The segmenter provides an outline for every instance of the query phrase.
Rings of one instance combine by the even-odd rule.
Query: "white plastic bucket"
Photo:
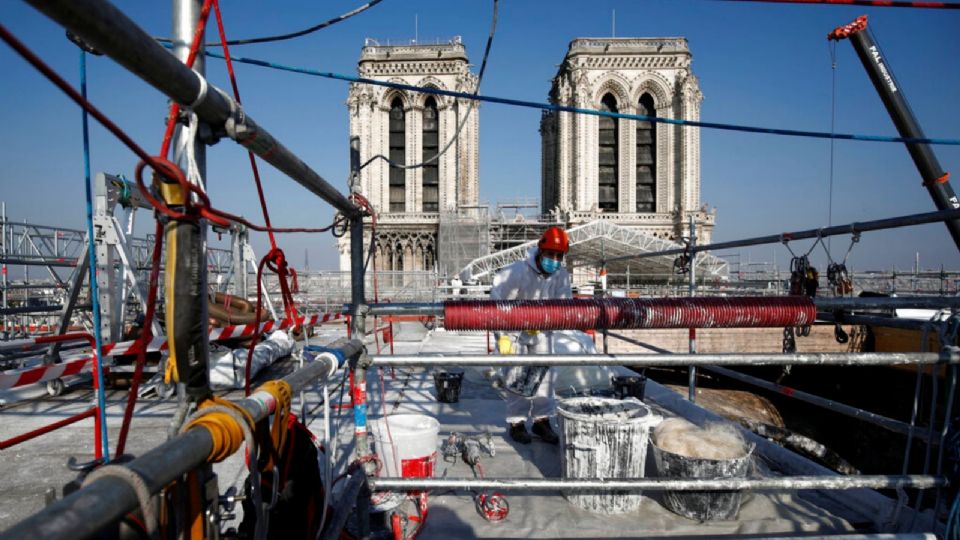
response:
[[[417,414],[396,414],[371,421],[371,433],[373,437],[374,449],[382,462],[383,468],[381,476],[393,477],[422,478],[433,477],[433,471],[437,453],[439,423],[434,417]]]
[[[636,479],[644,477],[645,462],[651,429],[661,421],[661,417],[635,398],[620,400],[597,397],[575,397],[561,400],[557,407],[560,422],[561,474],[562,479],[596,478],[607,479]],[[613,514],[633,511],[641,505],[642,495],[639,491],[612,490],[598,493],[566,493],[566,498],[580,508],[598,513]]]

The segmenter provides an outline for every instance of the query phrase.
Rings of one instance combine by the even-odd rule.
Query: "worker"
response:
[[[536,300],[572,298],[571,277],[562,264],[565,255],[569,249],[569,239],[567,233],[559,227],[554,226],[546,230],[535,248],[531,248],[526,259],[510,264],[495,274],[490,295],[492,300]],[[531,367],[515,366],[506,370],[502,375],[504,387],[507,391],[507,419],[511,439],[523,444],[530,444],[532,438],[526,427],[526,422],[532,418],[532,433],[547,443],[558,444],[558,438],[550,424],[550,417],[555,407],[554,394],[555,373],[548,367]],[[551,347],[551,333],[529,330],[516,335],[501,332],[497,332],[497,349],[500,355],[519,354],[549,354]]]

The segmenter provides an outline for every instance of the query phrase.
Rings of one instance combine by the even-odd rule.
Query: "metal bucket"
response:
[[[751,456],[755,446],[751,444],[742,458],[718,460],[689,457],[663,450],[654,443],[653,448],[654,459],[659,477],[684,479],[745,478],[749,471],[751,462]],[[720,491],[664,491],[664,504],[670,510],[682,516],[700,521],[725,520],[735,520],[739,512],[742,496],[742,490]]]
[[[662,419],[637,399],[618,400],[598,397],[577,397],[561,400],[558,405],[560,423],[561,473],[564,479],[600,478],[607,479],[632,479],[644,477],[644,467],[651,429]],[[595,493],[569,493],[565,495],[570,502],[583,509],[595,512],[609,514],[629,512],[639,507],[643,495],[636,491],[615,490]]]

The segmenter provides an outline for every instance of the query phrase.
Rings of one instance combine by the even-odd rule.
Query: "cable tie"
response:
[[[198,95],[191,105],[185,107],[189,109],[194,109],[198,106],[204,101],[207,96],[209,86],[205,78],[199,74],[196,74],[198,80],[200,85],[200,89]]]

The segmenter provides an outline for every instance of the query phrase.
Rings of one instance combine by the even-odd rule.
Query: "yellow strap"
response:
[[[237,451],[244,441],[244,433],[242,427],[228,414],[221,412],[211,412],[195,419],[188,424],[185,429],[191,429],[198,426],[206,428],[210,433],[214,443],[207,460],[213,463],[222,461]],[[203,401],[198,406],[198,410],[215,405],[227,407],[234,410],[244,417],[252,431],[255,423],[250,413],[236,404],[228,400],[214,396]]]
[[[271,434],[272,444],[278,456],[284,446],[287,434],[287,419],[290,411],[292,400],[292,390],[290,386],[287,382],[280,380],[273,380],[263,384],[258,390],[268,392],[276,399],[277,405],[275,410]],[[268,454],[268,458],[264,470],[269,470],[273,468],[273,463],[272,454]]]
[[[175,318],[175,287],[177,252],[177,241],[176,228],[165,228],[164,234],[166,243],[166,268],[164,277],[165,295],[165,311],[166,327],[168,331],[168,348],[169,354],[166,362],[164,374],[164,383],[171,385],[179,382],[179,376],[177,368],[176,337],[174,330]]]

